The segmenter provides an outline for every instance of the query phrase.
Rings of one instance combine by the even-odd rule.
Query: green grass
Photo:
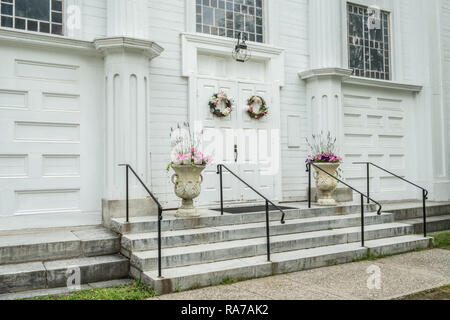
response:
[[[434,248],[438,248],[450,250],[450,232],[443,232],[439,233],[437,233],[430,235],[434,238],[434,242],[433,246]]]
[[[397,300],[450,300],[450,285],[446,285],[446,286],[441,287],[413,294],[403,297],[402,297]]]
[[[24,300],[142,300],[156,296],[155,291],[150,287],[143,285],[140,281],[136,281],[132,284],[128,285],[117,286],[109,288],[96,288],[84,290],[66,294],[45,296],[26,299]]]

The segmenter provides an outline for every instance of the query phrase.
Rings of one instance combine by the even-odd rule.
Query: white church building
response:
[[[179,204],[166,168],[171,159],[170,130],[179,123],[201,124],[205,131],[220,132],[227,142],[212,144],[223,147],[203,174],[202,192],[196,205],[217,208],[219,201],[219,180],[215,166],[223,162],[274,202],[306,201],[308,181],[304,163],[309,151],[306,138],[317,132],[330,132],[335,136],[344,162],[342,176],[347,183],[365,192],[366,168],[353,162],[369,161],[427,188],[433,201],[450,201],[450,0],[55,0],[0,0],[0,230],[95,225],[101,224],[103,216],[122,216],[125,193],[125,169],[118,164],[129,163],[165,208],[176,208]],[[378,200],[421,199],[421,192],[393,177],[375,169],[371,173],[371,196]],[[227,177],[224,181],[225,203],[252,203],[258,199],[251,190]],[[223,90],[235,102],[232,112],[225,117],[215,117],[208,106],[211,96]],[[270,114],[262,119],[252,119],[247,112],[247,100],[254,95],[264,97]],[[149,214],[139,203],[148,195],[135,180],[130,180],[130,197],[135,199],[135,214]],[[232,55],[239,34],[245,37],[251,56],[247,62],[236,61]],[[257,153],[257,163],[249,161],[250,149]],[[252,135],[257,138],[257,143],[248,143]]]

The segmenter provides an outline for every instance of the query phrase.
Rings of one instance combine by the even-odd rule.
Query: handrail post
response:
[[[370,204],[370,164],[368,163],[366,164],[367,168],[366,168],[367,170],[367,203]]]
[[[427,230],[426,213],[426,204],[427,194],[426,190],[422,190],[422,194],[423,208],[423,225],[424,237],[427,237]]]
[[[221,211],[221,215],[224,215],[223,200],[223,169],[221,165],[219,165],[220,183],[220,193]]]
[[[162,278],[162,258],[161,249],[162,245],[161,232],[161,228],[162,212],[162,208],[160,207],[158,207],[158,277],[161,278]]]
[[[362,247],[364,247],[364,214],[364,197],[361,193],[361,237]]]
[[[129,167],[130,166],[126,165],[126,221],[128,224],[129,220],[129,183],[128,178],[129,180]]]
[[[266,201],[266,227],[267,245],[267,259],[270,263],[270,239],[269,222],[269,204],[267,200]]]
[[[309,163],[307,164],[308,174],[308,208],[311,208],[311,168],[311,163]]]

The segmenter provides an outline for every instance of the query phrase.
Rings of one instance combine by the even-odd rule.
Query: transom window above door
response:
[[[264,40],[263,31],[263,0],[196,0],[196,32],[232,38],[237,38],[240,32],[247,40],[263,43]]]
[[[347,3],[347,10],[348,34],[348,48],[349,68],[353,70],[353,75],[363,77],[386,80],[391,80],[391,59],[390,28],[389,13],[374,7],[368,7]]]
[[[63,0],[0,0],[1,4],[1,11],[0,13],[1,19],[0,23],[1,27],[5,27],[31,31],[61,35],[63,34]]]

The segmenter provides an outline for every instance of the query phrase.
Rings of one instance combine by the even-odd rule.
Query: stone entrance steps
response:
[[[93,257],[48,261],[42,262],[33,262],[17,264],[0,265],[0,294],[13,293],[31,290],[66,287],[68,277],[73,274],[73,268],[80,268],[80,284],[84,284],[124,278],[128,276],[129,270],[129,260],[123,256],[117,255],[109,255]]]
[[[259,222],[257,223],[248,223],[205,228],[192,229],[169,231],[162,232],[162,247],[166,248],[179,247],[198,244],[219,242],[264,237],[266,234],[266,226],[265,222]],[[270,222],[270,236],[334,229],[357,226],[360,226],[360,214],[350,214],[343,216],[334,216],[310,218],[287,220],[285,224],[275,221]],[[157,248],[158,238],[156,232],[150,233],[127,234],[122,237],[122,253],[129,257],[129,252],[150,250]],[[365,216],[365,224],[370,225],[390,222],[394,222],[392,214],[384,213],[379,216],[375,213],[367,213]]]
[[[150,285],[160,294],[219,284],[225,279],[248,279],[298,271],[338,264],[351,262],[368,254],[389,254],[409,251],[420,248],[426,248],[430,246],[432,239],[413,235],[367,241],[365,247],[361,247],[358,243],[345,244],[298,250],[272,254],[270,263],[267,261],[265,255],[256,256],[247,258],[228,260],[217,262],[165,269],[162,278],[157,278],[157,271],[148,271],[140,274],[141,281]]]
[[[163,250],[162,263],[163,268],[169,268],[214,262],[238,258],[243,258],[262,255],[265,255],[267,248],[266,237],[259,237],[251,239],[228,241],[179,247],[168,248]],[[275,253],[320,247],[357,242],[361,241],[361,231],[360,227],[352,227],[332,230],[328,230],[271,236],[270,240],[271,253]],[[365,240],[369,240],[413,234],[413,229],[410,225],[398,223],[386,223],[381,224],[366,226],[365,233]],[[157,269],[157,250],[149,250],[147,251],[134,252],[131,257],[131,265],[136,269],[142,271],[149,271]]]
[[[75,230],[45,230],[4,234],[0,235],[0,294],[14,293],[31,290],[66,287],[67,278],[72,274],[67,271],[73,268],[80,268],[80,284],[120,279],[129,275],[129,260],[119,254],[120,248],[120,236],[103,228],[79,228]]]
[[[157,278],[157,223],[155,217],[133,218],[129,224],[125,224],[123,219],[115,219],[113,223],[114,229],[124,233],[121,240],[122,253],[131,259],[130,275],[154,287],[159,294],[219,283],[227,278],[251,278],[324,266],[337,263],[349,262],[368,254],[390,254],[428,247],[432,239],[414,235],[414,227],[410,224],[395,222],[393,213],[383,213],[379,216],[373,211],[375,206],[366,206],[365,217],[365,248],[361,247],[360,218],[360,205],[350,205],[337,208],[320,208],[288,210],[285,225],[280,224],[281,214],[271,213],[270,232],[271,238],[271,261],[267,263],[266,246],[265,212],[249,213],[221,216],[216,212],[210,212],[197,219],[176,219],[171,213],[165,214],[162,226],[162,257],[163,279]]]
[[[266,222],[265,212],[256,212],[241,214],[225,214],[222,216],[217,212],[206,210],[202,212],[202,216],[196,219],[176,218],[172,215],[168,215],[164,214],[164,218],[161,224],[162,231],[168,231],[214,227],[261,222]],[[360,213],[360,205],[344,205],[331,208],[330,207],[314,208],[290,209],[284,210],[286,214],[285,220],[320,217],[325,217],[337,215],[343,215]],[[148,216],[146,217],[135,217],[131,219],[129,223],[125,223],[125,218],[116,218],[111,220],[111,229],[120,234],[131,234],[153,232],[157,232],[157,220],[156,216]],[[280,221],[282,214],[278,211],[270,211],[270,221]],[[376,211],[376,206],[372,204],[365,206],[365,212]]]
[[[419,234],[423,233],[423,211],[422,204],[417,202],[409,202],[411,203],[395,204],[397,203],[383,205],[387,211],[393,213],[395,221],[411,224],[414,228],[414,233]],[[427,207],[426,211],[427,215],[427,232],[437,232],[446,230],[450,230],[450,203],[446,202],[441,203],[427,202]]]

